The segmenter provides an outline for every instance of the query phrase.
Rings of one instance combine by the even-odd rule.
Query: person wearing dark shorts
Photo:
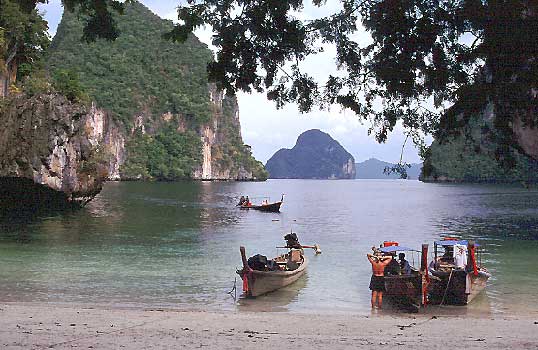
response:
[[[378,256],[370,254],[367,254],[367,257],[370,262],[372,266],[372,275],[370,283],[370,290],[372,290],[372,294],[371,303],[372,308],[382,308],[382,303],[383,293],[385,292],[384,277],[384,272],[385,268],[389,263],[392,259],[392,256]]]
[[[385,292],[384,276],[380,276],[372,275],[369,288],[370,288],[370,290],[378,292]]]

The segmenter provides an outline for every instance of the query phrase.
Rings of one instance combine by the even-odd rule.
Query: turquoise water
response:
[[[397,240],[403,245],[419,248],[421,243],[429,243],[443,235],[477,239],[484,249],[483,263],[493,275],[486,292],[466,308],[444,308],[430,312],[501,314],[529,313],[538,315],[538,279],[536,275],[538,244],[538,191],[506,186],[425,184],[417,181],[374,180],[323,181],[319,180],[272,180],[262,183],[189,182],[169,183],[111,183],[84,209],[72,212],[2,214],[0,221],[0,301],[13,302],[61,303],[126,307],[227,310],[259,310],[297,312],[369,312],[369,289],[370,267],[365,255],[372,246],[384,240]],[[239,245],[245,245],[248,255],[259,253],[272,257],[279,252],[275,247],[283,243],[283,235],[293,229],[303,244],[319,243],[324,253],[316,257],[309,251],[310,263],[307,275],[293,285],[255,300],[235,300],[226,293],[234,286],[235,271],[241,264]],[[287,194],[281,214],[239,210],[233,206],[240,194],[248,194],[251,198],[269,195],[273,201],[279,199],[282,193]]]

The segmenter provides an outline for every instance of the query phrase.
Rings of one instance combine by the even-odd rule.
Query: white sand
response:
[[[52,306],[41,306],[30,304],[15,303],[11,304],[0,304],[0,349],[180,349],[277,349],[354,349],[358,348],[415,349],[471,349],[476,348],[499,349],[538,349],[538,320],[528,316],[516,317],[479,318],[465,317],[397,316],[374,314],[370,316],[239,312],[166,311],[132,310]]]

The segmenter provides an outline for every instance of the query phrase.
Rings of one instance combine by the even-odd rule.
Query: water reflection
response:
[[[255,298],[249,298],[242,296],[238,299],[237,306],[237,310],[250,312],[254,311],[271,312],[289,311],[291,304],[298,302],[301,296],[301,290],[308,285],[308,270],[304,275],[299,278],[296,282],[283,288]],[[240,286],[238,285],[239,290],[241,290],[241,279],[239,279]]]
[[[128,305],[150,307],[185,307],[247,310],[258,307],[264,310],[284,310],[292,312],[370,312],[369,280],[371,271],[365,256],[371,246],[386,240],[394,240],[415,248],[446,235],[478,240],[484,248],[483,263],[493,274],[485,295],[466,308],[442,308],[436,312],[512,313],[521,311],[538,314],[538,280],[535,276],[535,255],[538,250],[538,191],[508,187],[424,184],[414,181],[321,181],[280,180],[261,183],[191,182],[165,183],[110,183],[87,207],[77,211],[0,214],[0,299],[16,301],[103,303],[110,305]],[[236,268],[241,266],[239,245],[247,246],[247,255],[258,253],[268,256],[276,256],[284,235],[291,229],[297,233],[302,244],[320,244],[324,254],[311,257],[307,277],[284,289],[255,300],[243,300],[236,306],[227,294],[234,282]],[[280,214],[238,210],[234,205],[239,195],[279,197],[286,192],[286,201]]]

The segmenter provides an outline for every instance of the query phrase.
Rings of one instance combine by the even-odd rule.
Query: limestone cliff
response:
[[[63,71],[75,72],[90,97],[101,108],[109,112],[122,127],[123,141],[118,141],[119,134],[111,135],[110,143],[116,156],[110,166],[111,179],[131,179],[172,180],[188,178],[203,180],[263,180],[266,176],[263,165],[252,157],[249,146],[244,145],[241,137],[238,106],[235,97],[226,96],[207,81],[207,65],[213,58],[212,52],[194,36],[180,44],[162,39],[162,35],[170,31],[173,26],[172,22],[160,18],[139,2],[135,1],[125,7],[125,16],[116,16],[116,20],[121,34],[115,41],[102,40],[89,44],[80,41],[83,27],[81,19],[74,14],[64,13],[47,58],[47,67],[52,76]]]
[[[0,121],[3,127],[0,131],[0,200],[2,206],[10,206],[15,203],[26,206],[45,206],[83,205],[93,198],[101,189],[106,178],[116,170],[117,162],[109,159],[117,159],[117,150],[122,148],[123,138],[117,134],[118,128],[107,114],[93,106],[89,107],[71,102],[61,95],[49,94],[28,98],[23,94],[5,102],[0,115]]]
[[[530,123],[522,121],[522,117],[533,112],[528,111],[515,118],[514,122],[510,124],[512,135],[512,144],[499,151],[498,143],[499,137],[494,125],[496,121],[498,106],[488,102],[479,112],[470,116],[466,125],[459,133],[437,138],[428,149],[421,175],[421,180],[425,181],[446,182],[487,182],[500,183],[523,182],[533,183],[538,182],[538,130]],[[504,165],[498,160],[502,158],[511,160],[511,165]],[[456,121],[464,118],[464,113],[457,113],[455,117]]]
[[[194,131],[201,141],[200,151],[201,155],[199,163],[191,172],[190,177],[195,180],[237,180],[242,181],[265,180],[267,176],[262,164],[253,158],[249,146],[243,144],[237,100],[234,96],[227,96],[210,83],[208,87],[210,117],[208,122],[197,125],[183,115],[175,115],[171,113],[165,113],[156,119],[150,114],[139,113],[133,120],[133,127],[127,135],[127,139],[135,137],[136,132],[148,135],[153,135],[168,124],[172,123],[175,130],[179,133]],[[110,169],[119,169],[119,172],[111,173],[116,175],[113,179],[133,179],[144,178],[141,176],[133,176],[121,171],[124,164],[130,158],[129,151],[122,145],[117,145],[115,163],[110,165]]]
[[[213,84],[209,86],[212,116],[209,123],[202,125],[199,131],[202,142],[202,152],[203,156],[201,165],[193,172],[193,178],[204,180],[265,180],[267,176],[262,165],[251,156],[250,147],[243,144],[239,116],[239,110],[236,98],[231,96],[225,96],[222,91],[217,90]]]
[[[266,167],[270,178],[322,179],[354,179],[356,174],[354,158],[335,140],[328,134],[315,129],[302,133],[298,138],[295,146],[291,149],[282,149],[276,152],[267,162]]]

